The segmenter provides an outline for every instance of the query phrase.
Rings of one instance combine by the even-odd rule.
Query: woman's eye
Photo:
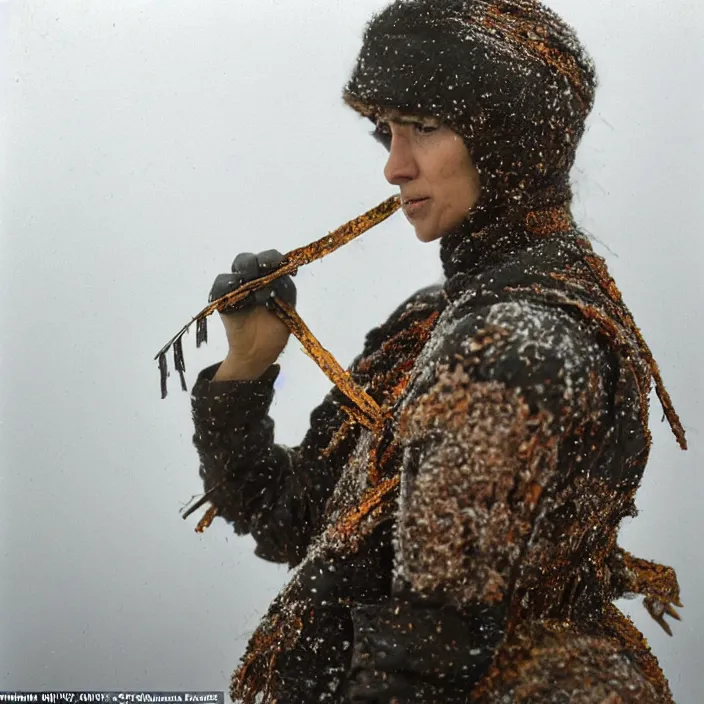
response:
[[[371,136],[389,150],[392,139],[392,135],[388,124],[380,122],[377,122],[375,128],[370,133]],[[413,123],[413,127],[416,132],[422,135],[430,134],[438,130],[440,128],[435,125],[428,125],[421,123]]]

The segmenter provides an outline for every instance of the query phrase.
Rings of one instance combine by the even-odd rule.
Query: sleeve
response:
[[[274,385],[281,368],[276,363],[255,381],[211,381],[220,364],[215,364],[201,371],[191,393],[192,415],[195,431],[192,439],[200,457],[200,473],[206,493],[223,482],[222,487],[214,490],[210,500],[224,519],[232,524],[237,534],[251,534],[257,543],[255,554],[269,561],[287,563],[292,568],[301,561],[311,540],[320,529],[325,505],[338,480],[348,456],[358,438],[358,426],[347,426],[348,417],[341,407],[351,403],[335,385],[310,415],[310,427],[301,444],[293,448],[274,443],[274,422],[268,414],[274,395]],[[363,362],[372,360],[379,354],[384,342],[400,326],[406,326],[435,308],[443,287],[436,284],[418,291],[397,307],[387,320],[367,333],[362,352],[350,363],[349,372],[355,381],[366,389],[372,380],[373,370],[362,371]]]
[[[195,431],[192,439],[200,458],[200,474],[206,492],[221,484],[211,495],[210,501],[217,509],[219,515],[232,525],[237,534],[251,534],[256,543],[255,554],[264,559],[294,566],[299,563],[319,525],[323,509],[341,470],[340,454],[344,452],[354,434],[348,434],[330,456],[323,452],[346,417],[339,404],[345,398],[335,386],[324,400],[311,414],[311,426],[301,445],[294,448],[274,444],[274,422],[268,414],[274,394],[274,383],[280,371],[279,365],[274,364],[257,380],[211,382],[219,363],[201,371],[191,393],[192,417]]]
[[[420,385],[404,414],[402,435],[413,452],[400,505],[398,567],[408,585],[417,595],[437,595],[458,605],[469,603],[500,604],[508,597],[518,565],[532,531],[540,498],[552,494],[551,484],[568,479],[561,475],[558,458],[581,428],[604,425],[609,406],[607,355],[585,322],[556,307],[521,301],[496,304],[462,320],[429,362],[427,380]]]
[[[367,607],[355,613],[356,662],[362,675],[366,662],[378,670],[390,651],[402,653],[394,671],[406,671],[406,682],[420,679],[427,686],[452,683],[469,687],[484,675],[505,632],[510,602],[544,497],[571,480],[557,459],[580,430],[591,424],[603,425],[609,408],[609,357],[585,322],[560,308],[523,301],[509,301],[478,309],[456,322],[429,359],[400,416],[400,433],[407,452],[397,520],[396,569],[392,601],[378,609]],[[419,640],[416,634],[428,631],[417,626],[427,621],[431,612],[440,628]],[[401,695],[397,701],[415,702],[414,696]],[[464,623],[464,628],[445,627],[442,623]]]

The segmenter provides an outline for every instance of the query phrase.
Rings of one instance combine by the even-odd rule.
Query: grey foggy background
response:
[[[0,689],[225,689],[253,627],[287,577],[286,570],[253,557],[250,537],[238,538],[220,518],[201,536],[193,531],[201,512],[184,522],[178,512],[201,488],[192,436],[189,396],[171,375],[167,400],[161,400],[155,353],[205,303],[212,281],[239,252],[278,248],[282,253],[316,239],[394,193],[382,174],[386,153],[366,134],[370,127],[339,99],[360,44],[364,22],[387,0],[169,0],[123,0],[119,3],[29,0],[0,4],[0,36],[10,58],[0,57],[4,134],[0,266],[0,529]],[[685,608],[671,640],[653,623],[638,600],[619,603],[648,637],[681,704],[701,702],[704,626],[701,499],[704,489],[701,445],[702,241],[704,162],[704,7],[699,0],[553,0],[548,3],[574,25],[596,62],[601,84],[573,175],[576,219],[594,237],[655,357],[689,438],[689,452],[680,451],[653,392],[651,403],[652,454],[639,495],[640,516],[623,527],[621,543],[636,554],[672,565],[678,572]],[[437,242],[423,245],[400,213],[347,246],[297,274],[298,310],[317,337],[346,366],[361,349],[365,333],[415,290],[442,279]],[[280,360],[282,367],[271,411],[279,444],[297,445],[308,427],[309,415],[331,386],[293,337]],[[183,339],[189,391],[200,368],[222,359],[227,347],[218,316],[210,318],[210,343],[196,351],[194,330]]]

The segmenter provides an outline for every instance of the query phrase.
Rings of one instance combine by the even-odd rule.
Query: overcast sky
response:
[[[183,522],[178,510],[201,490],[188,401],[172,376],[168,398],[161,401],[155,353],[206,301],[213,280],[240,251],[291,250],[323,235],[394,193],[382,174],[386,152],[367,135],[368,124],[342,104],[340,96],[361,42],[362,26],[381,0],[184,0],[93,3],[70,0],[0,1],[0,40],[9,47],[10,64],[0,60],[3,146],[0,270],[0,527],[0,689],[225,689],[258,618],[286,579],[286,570],[253,557],[251,538],[236,537],[219,518],[202,536],[193,531],[198,515]],[[650,640],[680,704],[697,704],[701,687],[704,574],[702,567],[702,336],[704,141],[704,6],[700,0],[554,0],[548,3],[573,24],[596,61],[601,84],[573,175],[576,219],[593,235],[654,355],[691,444],[688,453],[679,449],[653,393],[651,404],[652,452],[638,500],[642,513],[623,528],[621,543],[636,554],[672,565],[678,570],[685,608],[671,640],[650,620],[639,600],[621,603]],[[303,268],[296,278],[299,312],[313,332],[345,367],[360,350],[366,333],[417,289],[442,279],[437,242],[423,245],[400,213],[323,261]],[[283,355],[272,411],[278,443],[297,445],[308,427],[308,414],[331,386],[293,337]],[[223,358],[227,342],[214,316],[208,345],[196,351],[193,333],[183,340],[189,390],[199,369]]]

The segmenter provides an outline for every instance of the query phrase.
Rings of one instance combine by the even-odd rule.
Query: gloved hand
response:
[[[247,366],[255,366],[263,370],[275,362],[287,343],[290,333],[286,325],[270,310],[272,293],[295,308],[297,297],[297,291],[290,274],[277,279],[268,286],[249,294],[244,300],[219,312],[228,338],[230,359]],[[283,255],[276,250],[268,250],[258,254],[244,253],[237,255],[231,267],[232,272],[220,274],[216,277],[210,292],[210,302],[238,288],[245,283],[265,275],[281,263]]]
[[[361,605],[352,609],[354,640],[347,695],[351,703],[389,704],[395,700],[400,704],[420,702],[465,702],[470,689],[486,672],[493,658],[494,650],[503,636],[503,607],[476,606],[462,611],[448,605],[424,605],[396,597],[380,605]]]
[[[247,282],[265,275],[278,267],[283,260],[283,255],[276,250],[272,249],[255,254],[251,253],[241,253],[237,255],[231,267],[231,273],[222,273],[215,278],[208,300],[213,301],[235,290]],[[249,310],[256,305],[264,305],[268,307],[272,292],[293,307],[296,305],[297,291],[290,274],[277,279],[269,285],[251,294],[242,301],[220,312],[229,314],[234,312]]]

